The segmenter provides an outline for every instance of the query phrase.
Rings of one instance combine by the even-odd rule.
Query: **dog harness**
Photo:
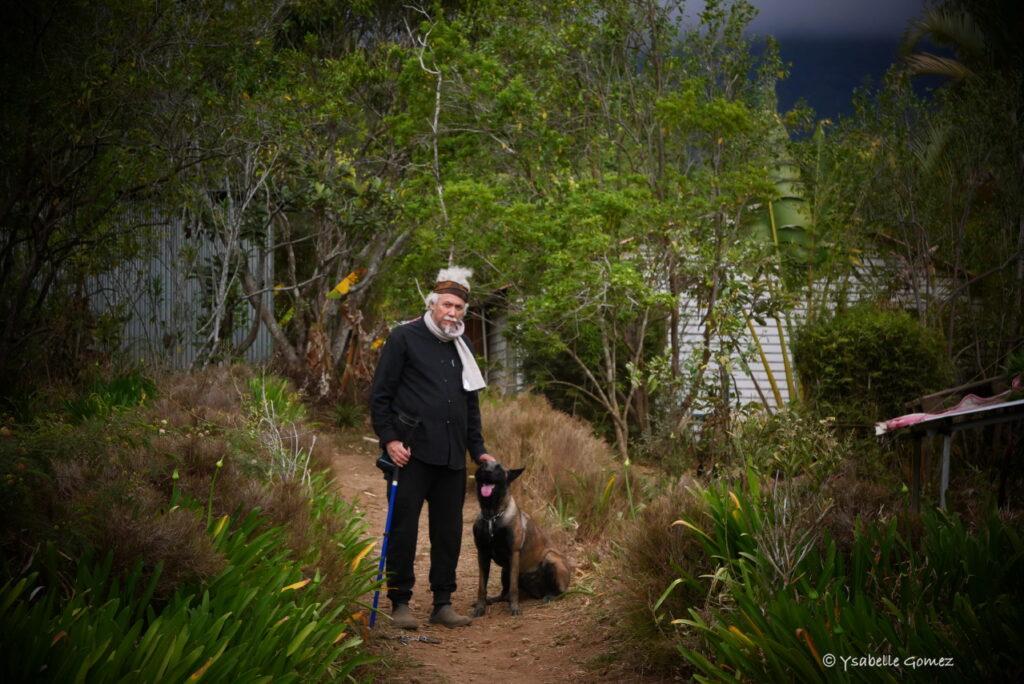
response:
[[[489,538],[493,539],[493,525],[495,520],[501,516],[501,511],[492,516],[480,516],[487,522],[487,532]]]
[[[487,532],[489,539],[493,540],[493,530],[494,522],[503,516],[506,511],[502,510],[492,516],[486,516],[481,513],[481,518],[487,522]],[[517,511],[520,519],[520,524],[524,532],[522,539],[517,550],[520,552],[525,544],[526,536],[525,532],[527,519],[525,513],[517,507]]]

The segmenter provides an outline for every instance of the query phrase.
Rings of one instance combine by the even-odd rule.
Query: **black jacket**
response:
[[[464,468],[467,449],[475,462],[486,452],[482,435],[480,413],[477,392],[465,392],[462,383],[462,365],[453,342],[444,342],[434,337],[421,318],[393,328],[383,350],[373,379],[371,399],[371,416],[374,429],[380,439],[382,448],[392,440],[401,440],[411,449],[413,458],[432,465],[445,465],[456,470]]]

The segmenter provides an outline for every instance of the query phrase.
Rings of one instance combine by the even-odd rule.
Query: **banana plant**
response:
[[[805,281],[810,292],[816,266],[826,259],[824,248],[815,241],[814,223],[804,192],[799,168],[785,150],[787,134],[779,119],[768,144],[776,151],[775,160],[770,176],[777,196],[749,214],[748,230],[752,239],[771,245],[780,279],[767,278],[767,285],[775,300],[780,286],[793,290]],[[790,398],[797,396],[797,383],[787,341],[792,325],[788,315],[781,319],[776,314],[775,323],[782,350],[786,387]],[[756,331],[752,313],[747,318],[747,327],[771,386],[776,406],[781,406],[783,402],[779,384],[769,363],[759,336]]]

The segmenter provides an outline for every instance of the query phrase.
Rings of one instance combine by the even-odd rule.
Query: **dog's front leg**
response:
[[[507,602],[509,599],[509,567],[507,565],[502,567],[501,574],[501,582],[502,590],[500,595],[487,597],[487,601],[488,605],[501,602]]]
[[[487,587],[491,562],[490,556],[485,550],[478,548],[479,579],[477,600],[474,605],[473,613],[473,617],[480,617],[485,615],[488,602],[487,597]]]
[[[510,568],[510,578],[508,590],[510,609],[511,614],[517,616],[520,614],[519,599],[519,575],[520,553],[519,549],[514,549],[511,555]]]

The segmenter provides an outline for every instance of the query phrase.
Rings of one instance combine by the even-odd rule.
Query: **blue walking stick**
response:
[[[376,465],[389,476],[390,482],[388,497],[388,508],[380,558],[376,580],[379,584],[383,576],[394,508],[394,503],[398,485],[399,469],[388,457],[386,452],[379,457]],[[374,595],[372,609],[369,620],[369,626],[372,630],[375,625],[380,594],[379,586]]]

